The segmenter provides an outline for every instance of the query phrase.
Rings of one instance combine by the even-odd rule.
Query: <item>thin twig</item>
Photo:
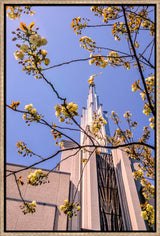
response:
[[[22,194],[17,181],[16,175],[17,174],[13,173],[15,178],[15,180],[19,194],[19,195],[25,205],[25,202],[23,198]]]
[[[54,171],[57,167],[59,165],[64,161],[70,158],[71,157],[76,155],[80,150],[81,149],[77,150],[74,154],[68,156],[62,160],[57,163],[55,167],[48,171],[47,175],[49,175],[50,172]]]
[[[144,50],[140,55],[138,58],[140,59],[140,58],[150,46],[152,43],[153,41],[154,43],[154,39],[153,38],[149,44],[148,44]]]
[[[102,27],[113,26],[115,24],[102,24],[100,25],[88,25],[84,26],[89,28],[90,27],[94,28],[95,27]]]
[[[155,42],[153,40],[153,43],[150,53],[148,60],[150,61],[153,50]]]
[[[140,56],[148,63],[151,68],[155,69],[155,68],[150,61],[146,59],[143,55]]]
[[[82,179],[84,170],[91,157],[95,150],[95,148],[90,154],[85,164],[81,173],[81,174],[80,178],[76,187],[76,190],[74,194],[73,201],[74,203],[76,195],[78,191],[79,184],[80,184]]]
[[[95,48],[99,49],[110,50],[108,51],[113,51],[123,54],[127,56],[134,57],[134,55],[131,55],[125,52],[124,52],[117,50],[109,48],[96,46]]]

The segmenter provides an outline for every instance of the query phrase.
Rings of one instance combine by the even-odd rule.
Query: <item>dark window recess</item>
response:
[[[123,231],[123,225],[121,212],[118,193],[118,189],[116,181],[115,173],[113,163],[113,158],[111,154],[97,154],[96,157],[97,163],[97,167],[98,187],[99,197],[100,217],[101,231]]]

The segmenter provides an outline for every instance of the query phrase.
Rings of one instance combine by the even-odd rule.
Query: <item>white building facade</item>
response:
[[[60,170],[71,173],[70,182],[71,180],[70,191],[70,202],[74,199],[77,186],[79,187],[76,196],[76,201],[80,202],[81,208],[81,213],[70,221],[68,225],[68,230],[97,231],[146,231],[146,226],[141,214],[140,201],[139,196],[140,186],[137,185],[133,177],[133,168],[136,168],[136,163],[133,163],[123,150],[118,148],[111,151],[110,149],[101,149],[99,154],[93,152],[91,158],[90,155],[94,148],[88,148],[89,152],[82,152],[74,155],[75,151],[74,149],[68,152],[62,152],[61,160],[65,159],[67,156],[72,155],[68,160],[61,163]],[[87,107],[82,109],[81,126],[90,136],[90,125],[92,124],[94,113],[95,113],[101,116],[107,121],[107,125],[101,128],[101,132],[102,136],[109,135],[109,125],[106,111],[102,111],[102,105],[98,103],[100,102],[95,90],[95,85],[89,85],[89,92],[87,102]],[[89,137],[81,131],[81,137],[80,141],[81,145],[91,145],[92,143]],[[72,142],[63,140],[64,145],[63,149],[74,146]],[[88,160],[86,165],[82,162],[83,158]],[[95,142],[98,142],[102,145],[104,145],[103,141],[95,140]]]

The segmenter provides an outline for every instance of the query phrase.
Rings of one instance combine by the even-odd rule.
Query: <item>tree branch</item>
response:
[[[146,94],[147,99],[149,104],[149,106],[151,110],[153,115],[155,116],[155,110],[150,100],[149,94],[147,88],[145,81],[145,80],[142,70],[137,54],[132,40],[131,34],[129,29],[127,20],[125,7],[122,5],[123,12],[125,21],[125,23],[128,35],[131,45],[134,55],[134,56],[136,60],[137,64],[141,77],[142,81]]]
[[[55,170],[53,169],[56,169],[58,165],[62,163],[64,161],[70,158],[71,157],[75,156],[80,150],[78,150],[73,154],[68,156],[62,160],[57,163],[55,167],[48,171],[47,175],[51,172]]]
[[[64,65],[69,64],[76,62],[85,61],[90,60],[97,57],[97,58],[101,57],[108,58],[120,58],[133,57],[133,55],[129,55],[129,54],[125,56],[115,57],[103,55],[97,56],[96,55],[93,57],[78,59],[74,59],[67,62],[65,62],[55,65],[49,67],[44,69],[41,70],[44,71],[54,68],[59,67]]]
[[[122,147],[126,147],[132,145],[139,145],[148,147],[154,150],[155,150],[155,147],[146,143],[140,142],[132,142],[130,143],[117,145],[115,146],[111,146],[95,145],[86,145],[74,147],[61,150],[58,150],[57,152],[50,156],[42,160],[32,164],[32,165],[26,167],[8,174],[7,176],[6,174],[7,177],[15,173],[17,173],[33,167],[36,165],[40,164],[46,161],[51,159],[60,153],[64,151],[67,151],[79,149],[83,149],[88,147],[99,148],[116,149]]]
[[[140,54],[143,59],[148,63],[151,68],[155,69],[155,68],[150,61],[147,60],[144,56]]]

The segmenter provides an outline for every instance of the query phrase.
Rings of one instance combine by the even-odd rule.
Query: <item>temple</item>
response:
[[[147,230],[143,219],[141,215],[140,200],[140,184],[135,182],[132,172],[137,169],[137,163],[131,160],[122,149],[115,149],[111,151],[109,148],[101,148],[99,153],[93,152],[93,147],[87,149],[87,151],[81,151],[81,154],[74,154],[74,150],[68,153],[64,152],[62,154],[62,160],[66,158],[69,155],[74,155],[68,162],[68,160],[61,163],[60,170],[70,172],[71,174],[71,182],[70,201],[74,200],[74,195],[77,190],[77,185],[78,187],[78,191],[76,195],[76,200],[80,202],[82,209],[81,213],[77,218],[70,221],[68,227],[69,230],[114,231],[122,231]],[[101,116],[107,121],[107,124],[101,127],[100,134],[104,138],[106,134],[110,136],[109,125],[107,115],[107,111],[102,111],[102,106],[99,102],[99,98],[96,93],[94,84],[90,84],[89,88],[89,92],[87,100],[87,107],[82,109],[81,126],[85,132],[81,132],[81,137],[80,141],[81,145],[91,145],[93,141],[88,137],[92,136],[90,129],[93,119],[95,113]],[[94,137],[94,143],[99,143],[101,146],[105,145],[104,141]],[[70,147],[74,144],[68,141],[64,141],[64,148]],[[87,165],[83,164],[83,159],[87,160]],[[82,178],[81,182],[78,186],[78,182],[80,178]]]
[[[141,187],[139,183],[134,180],[133,173],[137,168],[137,163],[132,161],[121,148],[111,150],[105,146],[104,139],[94,138],[91,132],[91,127],[93,120],[94,114],[101,116],[107,121],[107,124],[101,127],[100,134],[103,138],[106,135],[110,136],[109,125],[107,115],[107,111],[102,111],[102,106],[99,102],[99,98],[96,93],[94,84],[90,84],[89,88],[89,92],[87,100],[87,107],[82,109],[81,124],[82,130],[80,140],[80,144],[89,147],[77,153],[76,144],[67,140],[63,140],[63,149],[70,149],[67,151],[62,152],[61,159],[62,161],[58,170],[50,173],[50,183],[33,188],[32,186],[25,185],[22,190],[24,200],[29,201],[36,200],[37,204],[37,212],[33,214],[24,216],[18,206],[22,200],[21,200],[14,180],[14,176],[8,177],[7,181],[6,190],[7,197],[6,226],[6,231],[23,230],[28,231],[32,230],[63,231],[118,231],[147,231],[146,226],[141,214],[140,201],[141,203],[140,193]],[[81,209],[76,217],[69,219],[59,208],[63,204],[65,199],[71,201],[80,202]],[[13,171],[23,167],[10,164],[6,167],[11,171]],[[99,144],[106,147],[95,152],[93,144]],[[22,173],[22,175],[27,177],[28,172]],[[32,168],[31,171],[36,168]]]

